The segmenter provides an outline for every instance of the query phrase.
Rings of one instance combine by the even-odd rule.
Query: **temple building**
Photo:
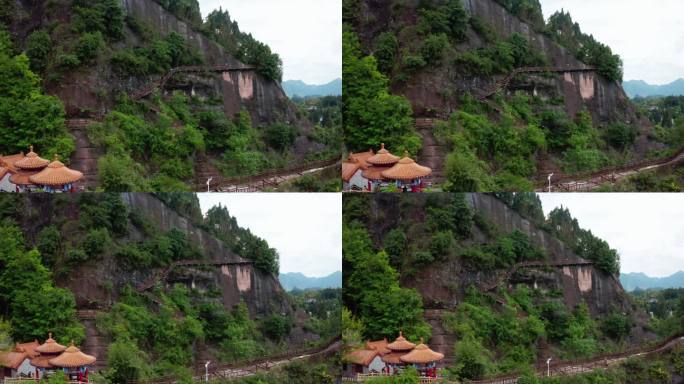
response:
[[[437,377],[437,369],[436,364],[444,358],[444,354],[433,351],[424,343],[422,337],[419,344],[415,348],[405,355],[398,357],[402,362],[413,365],[417,369],[421,376],[428,377]]]
[[[53,339],[51,332],[44,343],[39,345],[38,341],[16,345],[11,352],[0,352],[0,367],[2,367],[0,378],[29,378],[37,380],[44,379],[55,374],[64,374],[67,380],[71,382],[82,382],[87,383],[91,368],[97,359],[80,351],[73,343],[68,347],[60,344]]]
[[[425,186],[424,181],[426,177],[430,176],[432,172],[431,168],[419,165],[412,159],[408,156],[408,152],[405,152],[404,157],[389,169],[382,172],[382,177],[387,180],[391,180],[395,182],[397,187],[404,192],[422,192]]]
[[[50,332],[48,338],[45,342],[36,348],[36,351],[39,352],[39,355],[31,359],[30,363],[35,369],[35,379],[41,379],[54,373],[58,368],[54,366],[50,363],[50,360],[57,357],[68,348],[58,343],[52,338],[52,334]]]
[[[355,349],[344,355],[345,369],[348,375],[361,374],[386,373],[386,365],[382,360],[382,356],[390,352],[386,347],[388,343],[386,339],[378,341],[367,341],[364,346],[364,348]]]
[[[387,370],[389,374],[393,374],[399,371],[405,367],[406,363],[400,359],[401,357],[407,354],[417,346],[415,344],[410,342],[403,337],[403,332],[401,332],[395,341],[387,345],[387,348],[391,351],[381,359],[387,364]]]
[[[346,353],[343,358],[343,376],[359,381],[375,376],[387,376],[399,374],[407,367],[411,366],[416,368],[422,378],[427,378],[437,380],[438,376],[437,365],[444,358],[443,354],[431,350],[421,339],[419,345],[409,342],[401,332],[393,343],[388,343],[387,339],[376,341],[368,341],[361,347],[353,349]]]
[[[342,165],[343,191],[361,191],[374,192],[380,188],[395,184],[397,188],[405,192],[421,192],[425,186],[424,180],[433,173],[430,168],[419,165],[405,153],[404,159],[394,155],[386,149],[383,142],[380,150],[374,154],[372,150],[360,153],[351,153],[346,161]]]
[[[368,189],[368,180],[363,177],[362,173],[370,166],[366,160],[374,154],[372,149],[367,152],[355,153],[350,153],[348,159],[342,162],[342,172],[343,190],[348,191],[363,191]]]
[[[0,372],[0,379],[7,377],[10,378],[32,378],[34,374],[34,368],[30,365],[30,360],[38,355],[38,353],[35,349],[39,346],[38,340],[28,343],[16,344],[12,351],[4,352],[0,352],[0,366],[2,369]]]
[[[23,152],[19,154],[7,156],[0,156],[0,191],[5,192],[29,192],[34,191],[57,192],[75,192],[75,183],[83,178],[83,174],[78,171],[70,169],[58,160],[56,156],[53,162],[40,157],[33,149],[32,145],[28,154],[24,155]]]

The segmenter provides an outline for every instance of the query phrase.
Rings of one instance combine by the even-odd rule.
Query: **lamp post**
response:
[[[550,377],[550,363],[552,360],[552,358],[548,358],[546,362],[547,364],[547,377]]]
[[[551,187],[552,189],[551,184],[551,178],[553,177],[554,173],[550,173],[552,174],[549,174],[547,178],[548,182],[548,192],[550,193],[552,192]]]
[[[207,191],[209,194],[210,190],[210,184],[213,179],[213,177],[209,177],[206,182],[207,187]]]
[[[209,375],[208,372],[208,367],[211,362],[212,361],[207,361],[205,365],[205,382],[208,382]]]

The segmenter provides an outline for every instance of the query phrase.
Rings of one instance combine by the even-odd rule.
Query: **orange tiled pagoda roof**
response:
[[[66,347],[56,342],[52,337],[52,333],[49,333],[49,337],[44,343],[34,349],[41,354],[53,354],[60,353],[66,350]]]
[[[432,173],[431,168],[419,165],[414,160],[409,157],[407,151],[403,158],[391,168],[381,173],[385,178],[393,180],[413,180],[428,176]]]
[[[405,351],[412,350],[415,346],[416,345],[412,343],[407,340],[403,337],[403,332],[400,331],[400,334],[395,341],[387,345],[387,348],[393,351]]]
[[[68,168],[61,162],[60,162],[55,155],[55,160],[40,172],[29,177],[29,181],[33,184],[40,185],[58,186],[72,183],[79,180],[84,176],[81,172]]]
[[[345,355],[344,360],[351,363],[359,365],[368,366],[372,362],[374,358],[380,354],[379,351],[372,349],[373,350],[365,349],[357,349],[350,352]]]
[[[33,151],[33,146],[30,146],[30,151],[23,159],[17,160],[14,164],[15,167],[26,170],[35,170],[43,168],[49,164],[49,160],[44,159],[38,156],[38,154]]]
[[[366,152],[356,153],[350,153],[348,158],[342,164],[342,177],[343,181],[349,181],[354,174],[360,169],[366,170],[369,165],[366,160],[374,154],[372,149]]]
[[[400,158],[390,153],[385,147],[384,143],[382,143],[381,148],[376,154],[370,157],[366,160],[369,164],[382,166],[386,166],[394,164],[398,162]]]
[[[93,364],[97,360],[94,356],[88,355],[80,351],[80,349],[74,346],[73,341],[70,346],[60,355],[49,360],[50,364],[57,367],[68,368],[75,368],[89,365]]]
[[[445,356],[441,353],[439,353],[432,350],[424,343],[421,337],[421,342],[414,349],[408,353],[400,357],[400,360],[407,363],[418,364],[425,364],[433,362],[442,360]]]

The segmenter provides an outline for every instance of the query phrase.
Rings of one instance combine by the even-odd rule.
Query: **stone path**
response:
[[[98,159],[104,154],[101,149],[92,144],[89,139],[87,134],[89,125],[98,122],[90,119],[76,119],[66,119],[66,125],[69,131],[75,138],[76,149],[70,160],[69,167],[83,173],[84,177],[78,185],[87,189],[94,189],[98,184]]]

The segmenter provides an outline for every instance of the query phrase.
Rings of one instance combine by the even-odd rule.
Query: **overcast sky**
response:
[[[643,272],[650,276],[664,277],[684,269],[684,194],[626,193],[607,194],[603,193],[561,193],[545,194],[539,194],[546,216],[554,208],[562,205],[569,208],[571,215],[577,219],[582,228],[589,229],[597,236],[607,241],[613,249],[617,249],[621,257],[621,272]]]
[[[341,0],[199,0],[201,11],[204,17],[219,7],[229,11],[232,19],[238,22],[241,31],[251,33],[256,39],[269,45],[283,59],[284,73],[283,80],[301,80],[310,84],[324,84],[341,76],[341,35],[342,31],[341,10]]]
[[[679,78],[684,78],[684,23],[681,18],[684,13],[684,0],[541,0],[544,14],[547,19],[553,13],[562,8],[570,12],[574,21],[578,22],[584,33],[592,34],[601,42],[608,45],[623,58],[625,73],[624,80],[644,80],[652,84],[662,84],[671,82]]]
[[[236,194],[220,193],[202,193],[198,195],[203,215],[211,208],[221,203],[236,218],[239,225],[250,229],[252,233],[266,240],[270,246],[278,250],[280,257],[280,273],[299,272],[311,277],[322,277],[341,270],[342,257],[341,222],[341,194],[327,193],[240,193]]]

